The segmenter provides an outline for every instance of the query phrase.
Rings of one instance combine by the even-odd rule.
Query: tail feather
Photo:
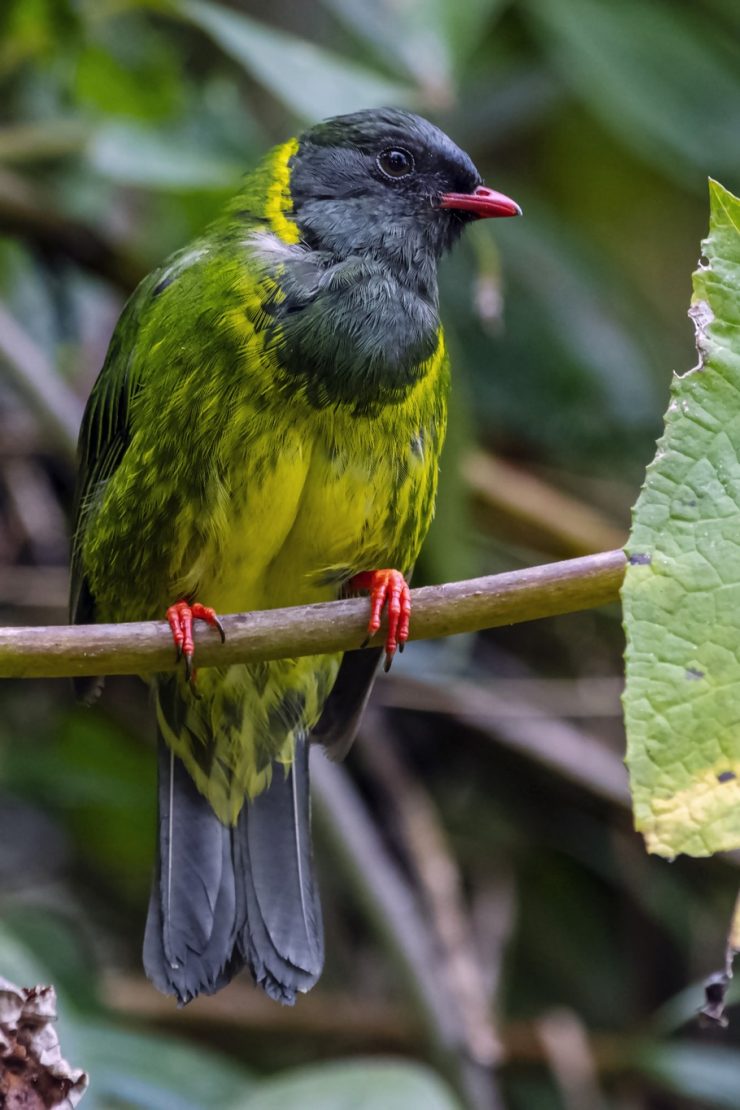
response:
[[[230,830],[221,824],[206,801],[199,793],[180,760],[168,749],[160,736],[159,741],[159,848],[144,943],[144,964],[147,975],[159,989],[176,995],[182,1004],[201,993],[212,993],[229,981],[242,964],[235,956],[234,947],[238,924],[236,917],[236,889]]]
[[[348,651],[344,653],[335,683],[324,705],[321,716],[311,733],[311,740],[323,745],[330,759],[340,761],[346,757],[353,743],[363,713],[371,693],[380,661],[384,653],[383,648]]]
[[[314,882],[310,838],[310,811],[307,740],[297,740],[294,764],[287,774],[276,765],[270,787],[257,798],[245,804],[236,827],[223,826],[181,763],[159,738],[159,832],[158,857],[144,940],[144,964],[147,975],[157,988],[185,1003],[201,993],[215,993],[247,963],[257,983],[274,999],[292,1005],[297,991],[306,991],[318,980],[323,964],[323,933],[318,892]]]
[[[244,925],[238,941],[239,949],[257,981],[269,995],[287,1003],[294,1003],[296,992],[311,989],[321,973],[324,958],[323,929],[319,899],[313,873],[310,833],[310,807],[308,763],[309,745],[304,737],[296,741],[295,759],[287,774],[276,766],[270,787],[243,810],[235,832],[238,881],[244,902]]]

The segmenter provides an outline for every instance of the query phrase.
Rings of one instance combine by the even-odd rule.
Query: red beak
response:
[[[446,193],[441,196],[440,207],[469,212],[478,218],[484,218],[517,216],[522,214],[522,210],[516,202],[503,194],[483,186],[479,186],[471,193]]]

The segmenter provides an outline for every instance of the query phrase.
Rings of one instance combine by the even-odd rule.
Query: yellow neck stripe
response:
[[[273,231],[286,243],[296,243],[301,239],[298,227],[288,214],[292,212],[292,199],[290,191],[290,161],[297,151],[299,144],[297,139],[293,138],[275,150],[271,168],[272,181],[267,191],[265,206],[265,214]]]

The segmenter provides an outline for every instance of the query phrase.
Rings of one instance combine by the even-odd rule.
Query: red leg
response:
[[[363,572],[354,576],[349,583],[351,590],[370,590],[371,615],[368,627],[368,640],[379,630],[383,608],[387,603],[388,621],[388,630],[385,646],[385,671],[389,670],[397,648],[402,651],[409,634],[409,626],[411,610],[410,590],[401,572],[394,569],[384,569],[373,571]]]
[[[221,622],[213,609],[197,603],[191,604],[183,599],[168,608],[166,615],[177,651],[177,659],[184,657],[186,678],[190,681],[195,677],[192,664],[194,653],[193,620],[200,619],[218,630],[223,643],[225,640],[225,633]]]

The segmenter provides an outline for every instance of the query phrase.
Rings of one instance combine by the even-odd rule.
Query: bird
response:
[[[244,967],[269,997],[288,1005],[317,982],[324,963],[323,925],[310,839],[309,750],[313,742],[340,759],[351,744],[383,654],[387,667],[409,635],[409,578],[433,516],[450,376],[439,314],[437,268],[440,258],[476,219],[518,215],[518,204],[486,186],[469,156],[431,122],[404,110],[389,107],[335,116],[272,149],[202,234],[143,279],[124,307],[85,410],[79,438],[70,595],[71,620],[78,624],[166,618],[182,665],[150,677],[157,728],[158,805],[156,865],[143,942],[143,965],[152,984],[181,1003],[221,989]],[[293,659],[194,668],[194,627],[202,620],[224,634],[219,615],[331,600],[354,594],[370,595],[369,637],[389,610],[385,646]],[[76,679],[80,700],[94,702],[103,680]]]

